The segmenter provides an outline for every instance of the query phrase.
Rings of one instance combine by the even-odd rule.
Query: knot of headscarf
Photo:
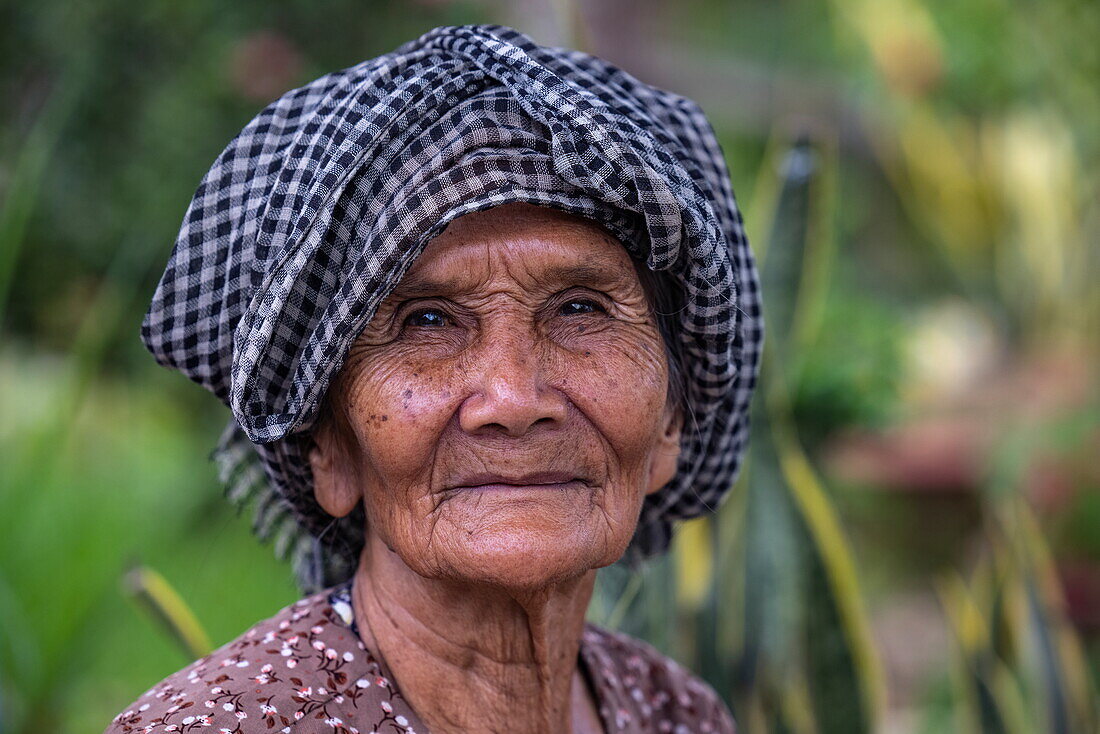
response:
[[[234,415],[216,454],[231,501],[256,503],[256,531],[275,540],[278,554],[293,553],[300,583],[308,589],[339,580],[353,568],[362,540],[362,514],[334,521],[315,503],[306,455],[309,432],[330,382],[341,366],[350,345],[428,242],[457,216],[511,202],[525,202],[571,212],[603,224],[650,270],[668,270],[684,289],[676,349],[685,367],[687,422],[677,476],[666,488],[647,498],[633,547],[642,556],[664,549],[671,521],[711,511],[732,484],[747,436],[748,407],[760,354],[761,324],[755,271],[719,146],[699,107],[682,97],[645,85],[604,61],[578,52],[540,47],[514,30],[492,26],[440,27],[394,51],[291,91],[262,111],[226,148],[198,187],[143,325],[142,339],[160,363],[179,370],[227,402]]]

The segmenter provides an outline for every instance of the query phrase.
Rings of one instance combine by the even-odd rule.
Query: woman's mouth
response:
[[[482,473],[463,477],[449,487],[449,491],[505,491],[528,490],[562,490],[575,489],[588,485],[573,472],[544,471],[521,474],[508,474]]]

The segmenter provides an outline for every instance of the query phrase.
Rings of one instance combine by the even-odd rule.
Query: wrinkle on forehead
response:
[[[402,297],[464,293],[482,287],[495,278],[506,278],[514,282],[536,282],[546,285],[580,285],[601,289],[627,286],[636,282],[632,260],[624,247],[602,226],[577,216],[551,209],[524,204],[508,204],[485,211],[468,214],[455,220],[438,236],[432,240],[393,292]],[[551,246],[556,241],[570,245],[560,248]],[[575,247],[579,241],[589,245],[581,249]],[[537,246],[532,256],[532,245]]]

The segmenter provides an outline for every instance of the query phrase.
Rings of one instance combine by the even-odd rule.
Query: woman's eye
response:
[[[570,299],[562,304],[559,310],[560,315],[574,315],[596,313],[601,313],[605,311],[603,307],[594,301],[589,299]]]
[[[420,327],[441,327],[445,326],[449,323],[449,319],[445,312],[439,309],[433,308],[426,308],[417,310],[411,313],[404,319],[403,323],[405,326]]]

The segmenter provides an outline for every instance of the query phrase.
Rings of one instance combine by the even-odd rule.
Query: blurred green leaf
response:
[[[189,659],[198,659],[209,653],[212,648],[209,636],[193,612],[180,595],[162,575],[151,568],[138,566],[129,570],[125,576],[125,585],[128,592],[164,627],[166,632],[176,641]]]

